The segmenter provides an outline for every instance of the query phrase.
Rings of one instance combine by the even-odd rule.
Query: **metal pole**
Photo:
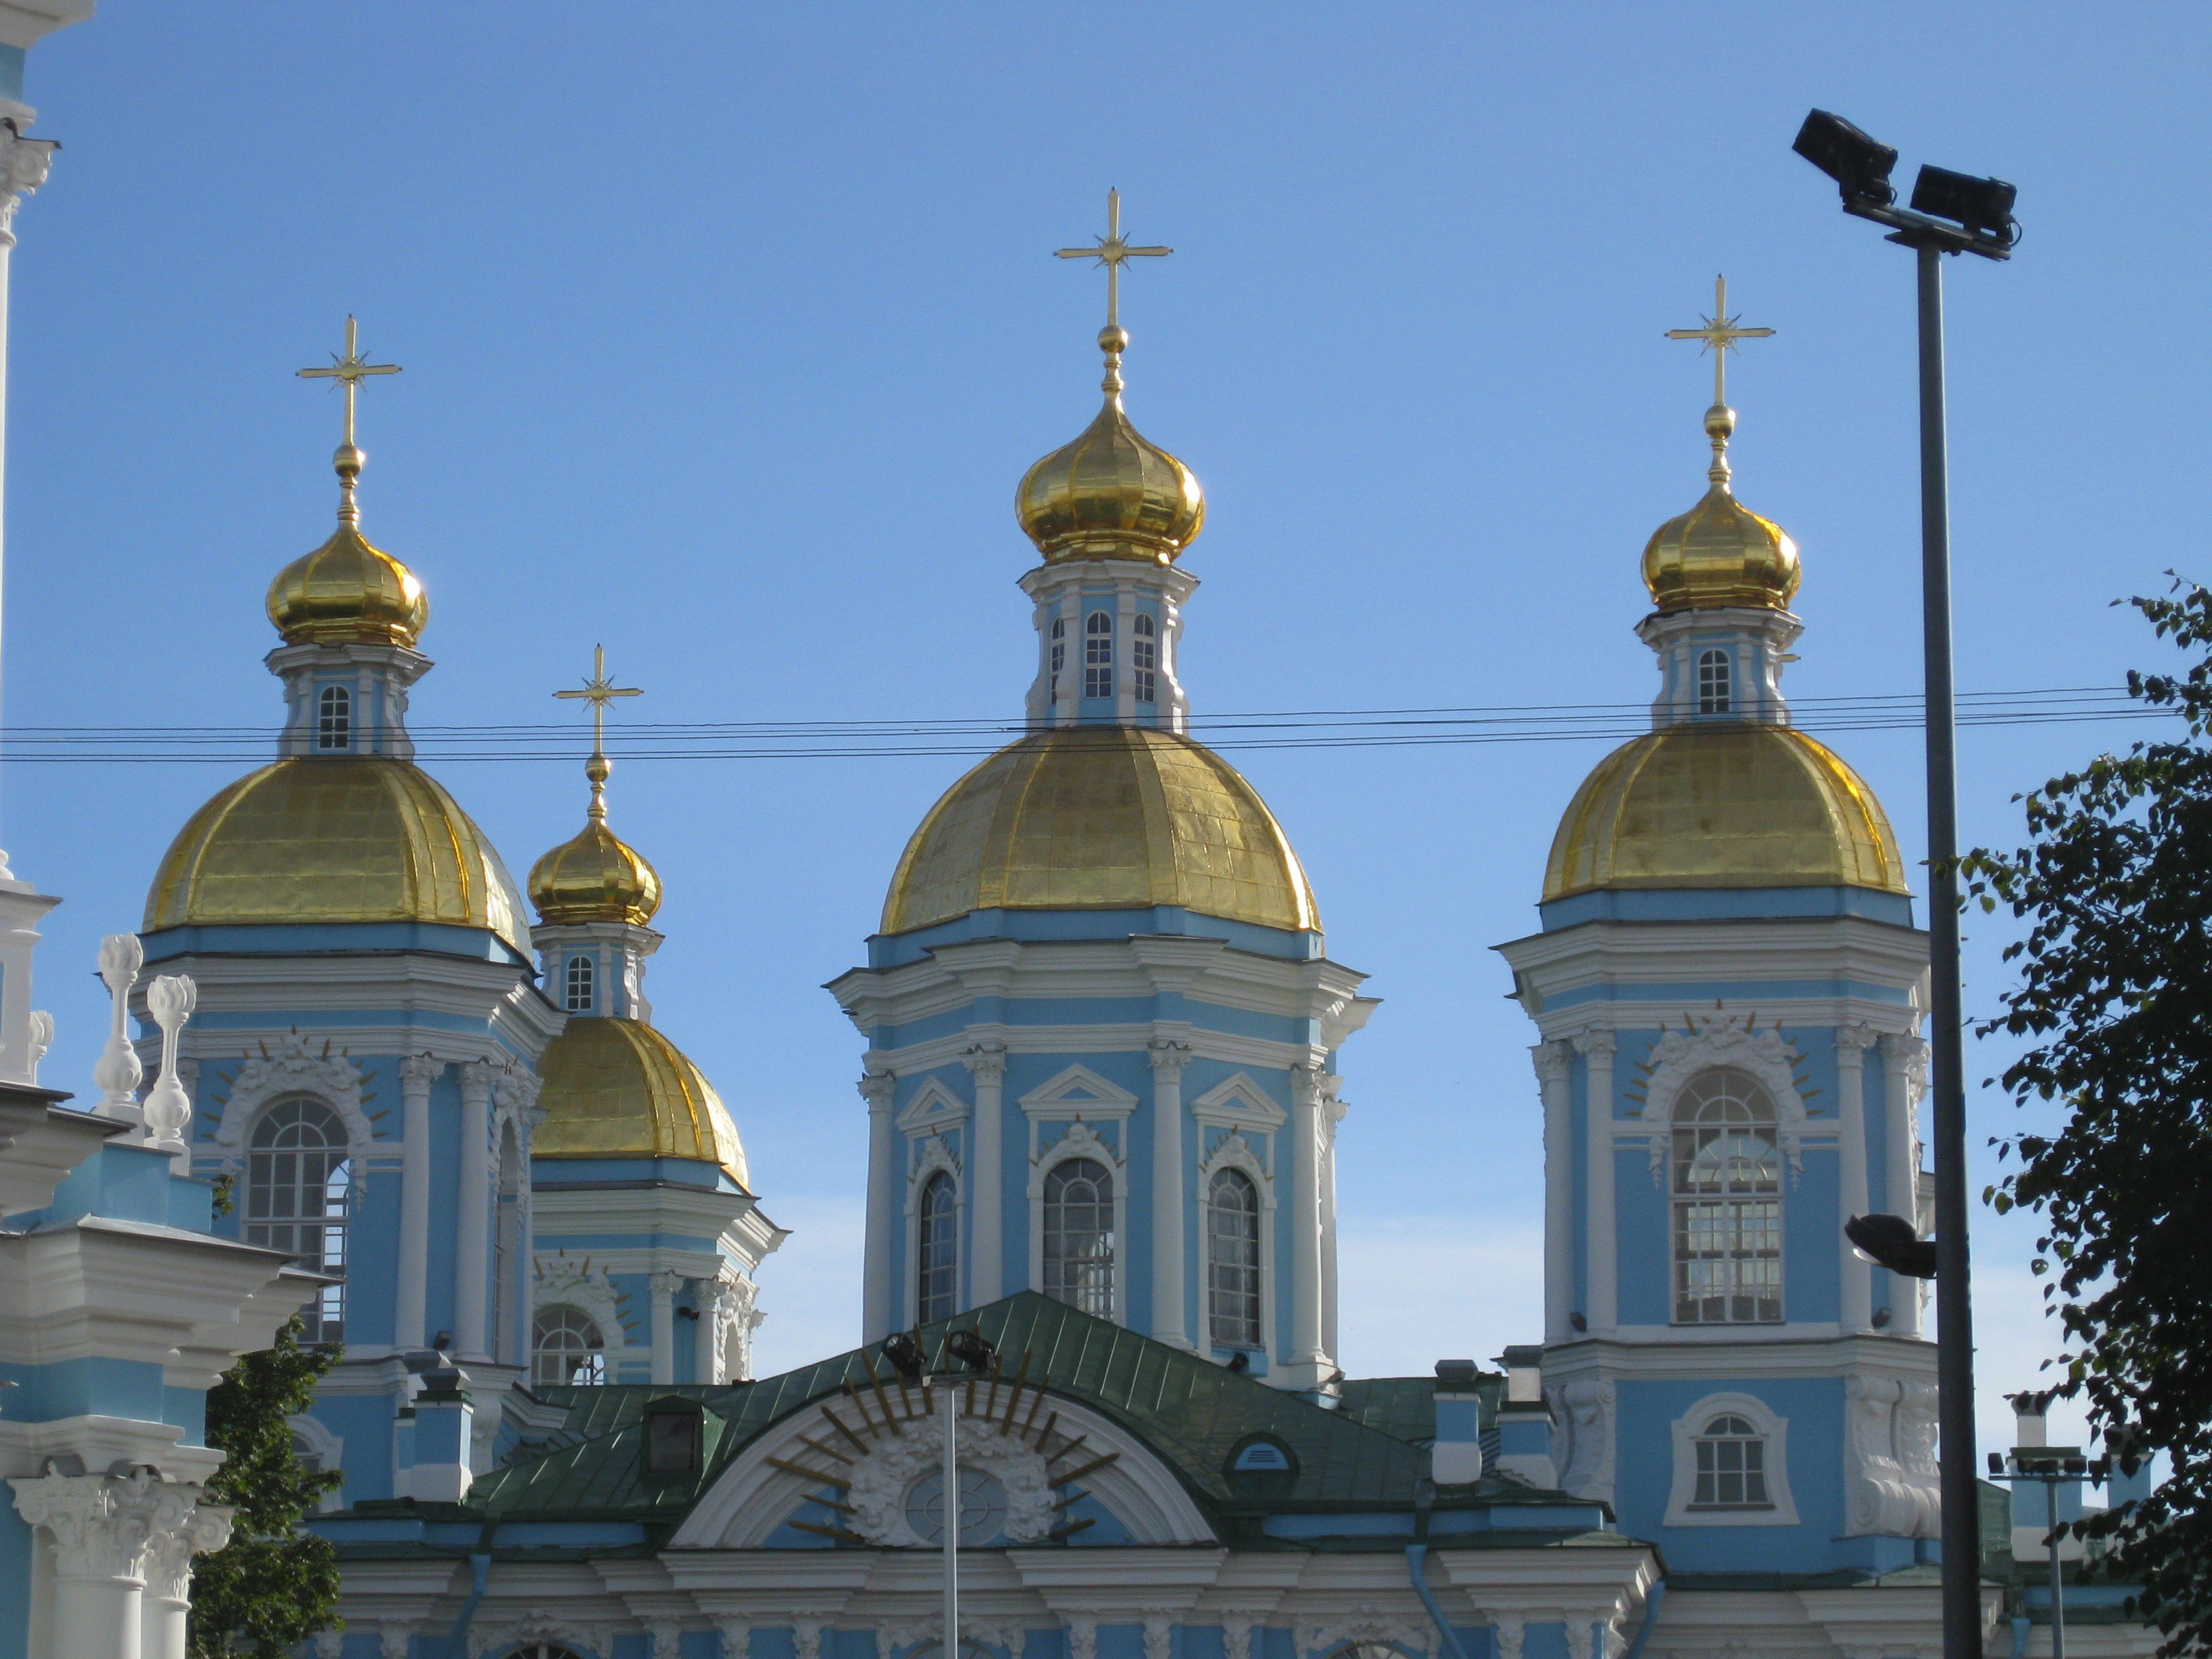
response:
[[[1979,1659],[1981,1646],[1979,1505],[1976,1467],[1962,1043],[1954,702],[1948,515],[1941,250],[1925,242],[1917,246],[1925,702],[1931,969],[1932,1123],[1935,1161],[1943,1645],[1945,1659]]]
[[[944,1398],[941,1473],[941,1534],[943,1551],[943,1638],[940,1659],[958,1659],[958,1552],[963,1509],[956,1446],[958,1391],[951,1377],[943,1378],[940,1389]]]
[[[2046,1504],[2046,1520],[2050,1526],[2048,1543],[2051,1596],[2051,1659],[2064,1659],[2063,1620],[2064,1616],[2059,1532],[2056,1515],[2057,1481],[2046,1480],[2045,1485]]]

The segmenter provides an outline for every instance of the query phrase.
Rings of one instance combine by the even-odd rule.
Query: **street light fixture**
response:
[[[1849,1218],[1844,1230],[1859,1258],[1901,1275],[1921,1279],[1935,1279],[1937,1270],[1937,1252],[1935,1242],[1920,1238],[1910,1221],[1895,1215],[1879,1213]]]
[[[1980,1659],[1978,1495],[1976,1483],[1963,1068],[1953,668],[1940,257],[1969,252],[1989,260],[2007,260],[2019,237],[2011,184],[1934,167],[1921,169],[1909,209],[1898,209],[1889,176],[1898,153],[1831,112],[1810,112],[1792,147],[1838,183],[1845,212],[1890,228],[1889,240],[1915,250],[1917,271],[1923,620],[1929,879],[1931,1091],[1936,1184],[1934,1258],[1939,1296],[1937,1342],[1942,1570],[1942,1632],[1945,1659]]]

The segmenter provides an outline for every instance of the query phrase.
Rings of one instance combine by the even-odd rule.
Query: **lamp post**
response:
[[[938,1659],[960,1659],[958,1555],[964,1500],[957,1458],[957,1430],[959,1412],[958,1395],[951,1382],[957,1377],[988,1370],[995,1356],[994,1346],[973,1328],[951,1332],[944,1348],[951,1358],[960,1362],[963,1370],[945,1369],[936,1375],[941,1384],[939,1527],[942,1559],[941,1601],[943,1633]],[[895,1333],[884,1340],[882,1352],[904,1382],[921,1382],[926,1372],[927,1353],[912,1333]]]
[[[2013,185],[1929,167],[1920,169],[1909,210],[1898,209],[1889,176],[1899,154],[1841,118],[1817,109],[1809,113],[1792,147],[1837,182],[1846,212],[1890,228],[1888,240],[1915,250],[1917,270],[1924,671],[1931,956],[1931,1088],[1936,1184],[1935,1266],[1940,1295],[1937,1341],[1941,1455],[1943,1649],[1946,1659],[1978,1659],[1980,1650],[1978,1504],[1975,1466],[1960,946],[1960,925],[1941,258],[1961,252],[2005,260],[2017,239]]]
[[[2051,1606],[2051,1659],[2064,1659],[2064,1607],[2061,1551],[2061,1524],[2057,1512],[2057,1491],[2062,1485],[2079,1482],[2086,1477],[2102,1479],[2104,1462],[2092,1463],[2072,1448],[2015,1448],[2009,1461],[1996,1451],[1988,1454],[1990,1479],[2018,1484],[2024,1481],[2040,1484],[2044,1489],[2043,1517],[2048,1528],[2046,1540]]]

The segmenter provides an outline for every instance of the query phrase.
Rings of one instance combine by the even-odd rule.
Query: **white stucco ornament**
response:
[[[196,1006],[196,982],[186,975],[159,975],[148,986],[148,1008],[161,1033],[160,1072],[142,1107],[148,1143],[181,1152],[185,1150],[186,1132],[192,1115],[191,1101],[179,1075],[178,1047],[179,1032]]]
[[[1794,1173],[1802,1170],[1802,1138],[1807,1114],[1796,1075],[1799,1055],[1777,1027],[1753,1030],[1753,1015],[1736,1018],[1720,1015],[1686,1030],[1665,1030],[1644,1065],[1643,1121],[1650,1129],[1647,1145],[1654,1182],[1661,1180],[1668,1151],[1674,1109],[1683,1088],[1699,1074],[1724,1066],[1739,1070],[1755,1079],[1775,1101],[1778,1143]]]
[[[872,1543],[895,1547],[925,1548],[938,1541],[918,1534],[908,1518],[908,1494],[916,1481],[942,1468],[942,1419],[931,1416],[905,1420],[899,1434],[878,1442],[852,1468],[849,1494],[852,1528]],[[1024,1443],[974,1417],[963,1417],[957,1437],[957,1451],[963,1470],[975,1470],[994,1479],[1005,1497],[1003,1534],[1008,1544],[1040,1543],[1052,1530],[1054,1510],[1046,1459]]]

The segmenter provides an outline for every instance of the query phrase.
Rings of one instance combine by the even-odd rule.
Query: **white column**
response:
[[[1085,605],[1079,583],[1073,583],[1059,590],[1057,601],[1065,621],[1063,664],[1054,713],[1054,723],[1061,727],[1077,723],[1079,699],[1085,672]]]
[[[446,1062],[424,1054],[403,1058],[400,1066],[403,1094],[401,1215],[395,1303],[395,1345],[403,1349],[420,1349],[425,1346],[431,1165],[429,1091],[445,1069]]]
[[[1539,1081],[1543,1109],[1546,1195],[1545,1268],[1545,1328],[1547,1342],[1558,1343],[1572,1340],[1574,1215],[1571,1160],[1571,1049],[1565,1040],[1552,1040],[1532,1046],[1531,1052]]]
[[[859,1091],[868,1104],[870,1136],[865,1244],[863,1341],[872,1342],[892,1332],[897,1318],[890,1271],[893,1229],[898,1224],[896,1149],[893,1106],[896,1075],[888,1072],[868,1071],[859,1082]]]
[[[1287,1366],[1294,1386],[1319,1387],[1331,1370],[1321,1345],[1321,1272],[1320,1162],[1322,1098],[1319,1058],[1313,1064],[1290,1067],[1293,1105],[1289,1127],[1291,1196],[1287,1215],[1292,1245],[1291,1339]]]
[[[1337,1131],[1348,1109],[1336,1094],[1341,1080],[1334,1074],[1325,1074],[1322,1079],[1324,1097],[1322,1121],[1323,1160],[1321,1188],[1322,1240],[1321,1276],[1322,1291],[1322,1340],[1324,1351],[1333,1356],[1339,1347],[1337,1194]]]
[[[221,1549],[229,1540],[234,1511],[228,1508],[198,1504],[179,1524],[167,1533],[157,1532],[149,1540],[143,1568],[145,1585],[141,1603],[141,1659],[185,1659],[193,1558]]]
[[[731,1286],[719,1279],[696,1281],[694,1301],[699,1316],[696,1323],[695,1348],[692,1382],[708,1386],[720,1382],[720,1363],[723,1336],[734,1298]]]
[[[7,402],[8,332],[11,256],[16,240],[12,230],[14,216],[22,198],[46,183],[56,145],[53,142],[21,138],[9,128],[0,128],[0,503],[4,503],[5,435]],[[0,879],[14,879],[4,854],[0,852]]]
[[[994,1042],[974,1044],[961,1056],[974,1080],[975,1100],[966,1169],[970,1231],[969,1270],[965,1279],[968,1307],[987,1304],[1005,1296],[1003,1252],[1003,1081],[1007,1062],[1006,1044]]]
[[[1152,1150],[1152,1332],[1154,1340],[1176,1348],[1208,1352],[1211,1345],[1195,1341],[1185,1305],[1185,1241],[1190,1206],[1187,1195],[1182,1075],[1193,1054],[1189,1044],[1157,1038],[1147,1045],[1153,1078]]]
[[[1885,1101],[1884,1152],[1889,1208],[1917,1226],[1917,1170],[1919,1139],[1917,1131],[1917,1114],[1928,1045],[1916,1034],[1884,1034],[1879,1042],[1884,1066]],[[1918,1336],[1921,1328],[1922,1294],[1919,1282],[1891,1275],[1892,1320],[1887,1328],[1893,1335]]]
[[[1586,1030],[1571,1039],[1576,1048],[1585,1056],[1586,1127],[1588,1141],[1588,1246],[1586,1322],[1593,1333],[1610,1332],[1618,1323],[1618,1259],[1615,1192],[1613,1060],[1617,1041],[1609,1030]]]
[[[56,1659],[184,1659],[184,1611],[189,1605],[190,1556],[220,1546],[228,1536],[230,1510],[216,1507],[199,1509],[200,1486],[167,1482],[143,1471],[130,1476],[52,1474],[11,1479],[16,1508],[27,1523],[46,1535],[54,1574],[45,1648]]]
[[[650,1275],[649,1283],[651,1296],[651,1382],[657,1385],[666,1386],[674,1383],[674,1297],[685,1282],[683,1276],[672,1271],[661,1271]]]
[[[482,1060],[460,1067],[462,1104],[458,1183],[457,1239],[454,1262],[454,1328],[456,1349],[465,1357],[486,1358],[487,1296],[492,1273],[489,1249],[489,1209],[494,1201],[490,1188],[489,1148],[489,1102],[498,1068]]]
[[[1838,1247],[1840,1252],[1840,1322],[1844,1332],[1863,1332],[1873,1329],[1871,1267],[1840,1234],[1844,1218],[1867,1214],[1870,1203],[1863,1080],[1864,1052],[1876,1042],[1878,1035],[1862,1023],[1838,1026],[1834,1035],[1838,1085],[1839,1203],[1844,1213],[1838,1218]]]

